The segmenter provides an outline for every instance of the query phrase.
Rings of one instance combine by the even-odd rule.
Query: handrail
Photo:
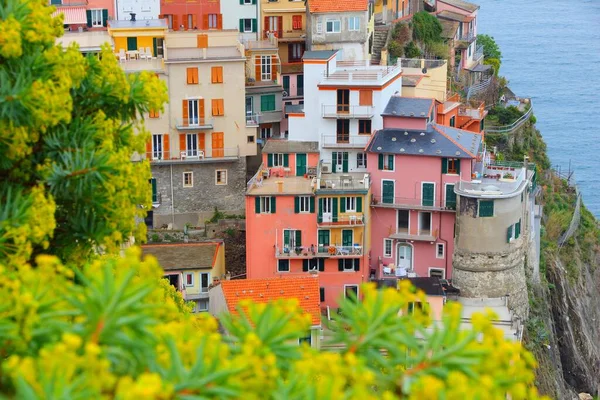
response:
[[[477,84],[473,85],[474,86],[469,87],[466,100],[469,101],[471,97],[484,90],[488,88],[491,83],[492,79],[492,77],[490,77],[484,80],[483,80]]]
[[[517,120],[511,124],[499,127],[493,128],[486,128],[486,133],[511,133],[515,130],[521,127],[526,121],[530,119],[530,118],[533,113],[533,105],[530,99],[530,106],[526,113]]]

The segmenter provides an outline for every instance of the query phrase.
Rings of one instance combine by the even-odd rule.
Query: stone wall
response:
[[[513,241],[510,250],[496,253],[488,252],[476,253],[455,248],[453,259],[453,283],[461,289],[461,296],[468,297],[501,297],[509,294],[508,306],[515,314],[524,319],[528,316],[529,308],[525,271],[525,256],[529,246],[528,235],[524,234],[518,239]]]
[[[160,197],[160,205],[154,209],[154,227],[158,228],[168,226],[173,229],[183,229],[186,223],[196,226],[204,226],[205,220],[211,218],[216,206],[220,211],[230,214],[244,214],[245,210],[246,172],[246,161],[243,157],[235,161],[174,163],[170,164],[152,164],[152,174],[157,183],[157,190]],[[227,185],[217,185],[215,177],[216,170],[227,170]],[[193,172],[193,187],[183,187],[183,172]]]
[[[222,237],[229,230],[245,231],[245,219],[225,219],[224,220],[220,220],[216,223],[208,223],[205,228],[206,234],[208,238]]]

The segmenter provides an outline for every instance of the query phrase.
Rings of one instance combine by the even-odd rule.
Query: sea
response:
[[[503,56],[500,74],[509,79],[509,86],[517,96],[532,98],[538,128],[546,141],[552,165],[564,172],[571,170],[582,193],[585,205],[596,217],[600,219],[600,0],[471,0],[480,5],[477,24],[478,34],[492,35],[500,47]]]

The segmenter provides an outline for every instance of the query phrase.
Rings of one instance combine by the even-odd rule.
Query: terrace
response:
[[[356,148],[363,149],[367,144],[371,136],[369,135],[350,135],[343,137],[336,135],[322,135],[321,143],[323,148]]]
[[[400,209],[428,211],[455,212],[456,202],[449,203],[451,202],[442,203],[441,199],[436,198],[429,201],[416,196],[412,197],[401,197],[382,195],[372,195],[371,205],[374,207]]]
[[[247,195],[274,195],[278,194],[293,195],[298,195],[302,194],[307,195],[313,194],[313,186],[314,184],[312,180],[301,176],[276,176],[275,174],[271,175],[268,168],[263,165],[261,165],[257,172],[250,180],[247,184]]]
[[[124,61],[122,60],[120,63],[121,68],[126,72],[132,72],[149,71],[158,73],[165,72],[164,59],[152,58],[146,59],[128,59]]]
[[[318,177],[314,178],[316,190],[323,193],[332,192],[345,192],[350,191],[367,192],[370,187],[370,175],[367,173],[323,173],[323,168],[322,165]]]
[[[316,257],[323,258],[355,258],[363,255],[363,247],[357,244],[350,246],[333,245],[317,246],[302,246],[296,247],[275,245],[275,254],[276,258],[285,259],[311,259]]]
[[[187,151],[177,152],[172,150],[166,151],[153,151],[147,152],[141,157],[148,160],[152,163],[162,163],[166,164],[175,163],[193,163],[226,161],[230,161],[239,159],[239,147],[232,147],[230,148],[196,149],[188,149]]]
[[[495,161],[487,163],[476,163],[474,170],[475,179],[468,181],[459,181],[455,187],[455,192],[461,196],[483,198],[504,198],[511,197],[523,191],[527,185],[535,180],[535,165],[530,163],[510,162],[505,162]]]
[[[325,71],[321,80],[320,85],[348,85],[346,84],[382,85],[393,79],[400,74],[402,69],[399,62],[397,65],[385,66],[370,65],[370,60],[364,61],[337,61],[335,67],[331,70]]]

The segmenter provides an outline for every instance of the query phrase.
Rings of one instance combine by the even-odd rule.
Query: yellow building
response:
[[[286,64],[292,63],[300,63],[305,46],[306,20],[306,9],[305,2],[296,0],[293,1],[283,0],[274,1],[270,0],[260,0],[260,16],[262,24],[262,36],[266,39],[268,31],[274,33],[279,42],[279,55],[284,65],[284,74],[286,71]]]
[[[209,287],[215,283],[225,279],[225,250],[223,240],[208,242],[186,243],[152,244],[142,246],[142,251],[144,256],[152,255],[157,259],[164,271],[164,276],[177,290],[181,292],[184,300],[194,302],[194,312],[208,311],[209,301]]]

